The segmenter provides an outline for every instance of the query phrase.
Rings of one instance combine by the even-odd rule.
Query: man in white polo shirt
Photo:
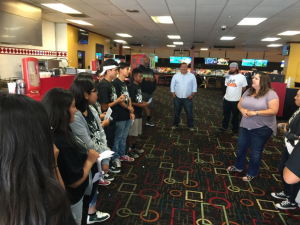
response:
[[[229,72],[224,76],[225,78],[225,86],[227,86],[225,95],[223,101],[223,114],[224,118],[223,119],[222,126],[219,130],[220,132],[225,131],[228,129],[231,114],[232,112],[232,132],[234,133],[238,133],[239,127],[239,122],[238,118],[239,114],[239,110],[237,107],[237,105],[240,100],[242,94],[246,89],[247,85],[247,81],[244,75],[240,74],[239,72],[238,65],[236,62],[232,62],[229,67]]]

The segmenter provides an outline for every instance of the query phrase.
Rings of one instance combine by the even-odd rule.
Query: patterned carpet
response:
[[[123,163],[122,172],[116,175],[114,181],[107,187],[99,187],[97,210],[111,213],[110,219],[102,223],[106,225],[148,224],[167,225],[188,225],[217,224],[221,225],[264,224],[286,224],[286,220],[291,216],[300,214],[298,210],[278,210],[275,205],[278,201],[269,194],[274,191],[279,193],[283,189],[277,169],[284,143],[281,132],[277,137],[271,137],[265,148],[259,176],[250,183],[241,181],[241,177],[246,173],[233,173],[229,174],[226,168],[235,162],[238,136],[229,132],[223,133],[216,132],[222,121],[222,97],[221,90],[204,89],[199,88],[194,100],[194,109],[195,131],[191,132],[187,129],[185,112],[182,110],[180,129],[172,132],[173,110],[173,102],[167,86],[158,86],[155,96],[155,106],[154,121],[158,126],[150,127],[143,126],[143,133],[136,144],[146,152],[133,163]]]

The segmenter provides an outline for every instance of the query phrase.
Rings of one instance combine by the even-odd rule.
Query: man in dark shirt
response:
[[[95,86],[96,88],[104,77],[104,75],[101,75],[101,71],[99,69],[96,73],[97,80],[95,82]]]
[[[146,125],[149,126],[155,126],[155,125],[151,120],[151,109],[155,108],[154,107],[154,104],[153,93],[156,89],[156,81],[153,70],[149,67],[150,65],[150,60],[146,55],[143,60],[143,65],[139,65],[141,66],[139,67],[142,71],[143,76],[143,80],[141,84],[140,83],[143,98],[143,102],[144,101],[148,102],[152,97],[152,100],[148,107],[145,108],[147,119]]]
[[[111,113],[112,120],[108,126],[104,128],[107,140],[107,146],[111,149],[113,150],[115,135],[116,125],[115,121],[117,120],[118,112],[118,104],[119,104],[125,101],[125,96],[121,95],[118,99],[117,96],[116,90],[112,82],[113,79],[115,79],[118,72],[118,64],[115,60],[111,59],[109,59],[104,62],[103,67],[103,72],[100,74],[104,75],[104,77],[101,81],[97,87],[98,91],[98,102],[100,103],[102,112],[106,112],[110,106],[111,110],[112,108],[112,115]],[[120,163],[119,162],[116,166],[114,163],[114,166],[121,167]]]

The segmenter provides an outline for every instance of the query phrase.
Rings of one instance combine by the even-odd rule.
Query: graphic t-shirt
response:
[[[241,74],[231,75],[226,74],[225,85],[226,87],[227,85],[226,92],[226,93],[224,97],[227,101],[239,101],[241,97],[242,93],[242,88],[247,86],[247,81],[244,75]]]
[[[60,150],[57,161],[58,167],[65,185],[66,191],[71,202],[71,204],[75,204],[82,198],[89,183],[89,178],[87,177],[85,181],[77,187],[72,188],[68,186],[76,182],[82,178],[84,174],[83,167],[88,155],[88,152],[85,143],[70,131],[71,138],[72,137],[74,141],[73,144],[75,145],[73,146],[69,143],[63,135],[57,135],[54,139],[54,143],[59,150]]]
[[[101,145],[101,136],[100,129],[94,116],[91,111],[89,107],[88,108],[87,110],[88,114],[86,117],[83,113],[83,115],[86,121],[90,131],[90,136],[93,142],[98,145]]]
[[[143,102],[142,99],[142,94],[140,85],[135,85],[137,84],[133,83],[129,86],[129,96],[131,97],[131,101],[137,103],[141,104]],[[142,107],[138,107],[134,106],[133,105],[134,109],[135,118],[142,118]]]
[[[117,95],[117,97],[121,97],[119,96],[124,95],[126,96],[126,100],[124,102],[128,107],[129,103],[129,94],[127,86],[125,82],[120,80],[120,79],[117,78],[113,80],[113,83],[115,87]],[[131,119],[130,118],[130,114],[129,110],[123,107],[119,104],[118,105],[118,112],[117,121],[122,121]]]
[[[109,103],[113,102],[117,100],[117,95],[116,90],[112,82],[107,81],[106,79],[102,79],[98,86],[97,85],[98,95],[98,101],[100,104],[103,103]],[[117,120],[118,112],[118,105],[114,105],[116,106],[111,107],[112,111],[113,111],[111,117],[114,119],[112,120]]]

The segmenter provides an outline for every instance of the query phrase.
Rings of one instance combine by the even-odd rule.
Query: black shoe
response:
[[[121,170],[112,166],[112,167],[109,168],[109,172],[112,173],[120,173],[121,171]]]
[[[114,179],[115,178],[109,175],[110,174],[105,174],[104,177],[104,181],[113,181]]]
[[[300,225],[300,220],[292,218],[288,218],[287,220],[287,224],[290,225]]]
[[[153,127],[155,126],[155,124],[151,122],[153,121],[149,121],[145,123],[147,124],[145,125]]]

